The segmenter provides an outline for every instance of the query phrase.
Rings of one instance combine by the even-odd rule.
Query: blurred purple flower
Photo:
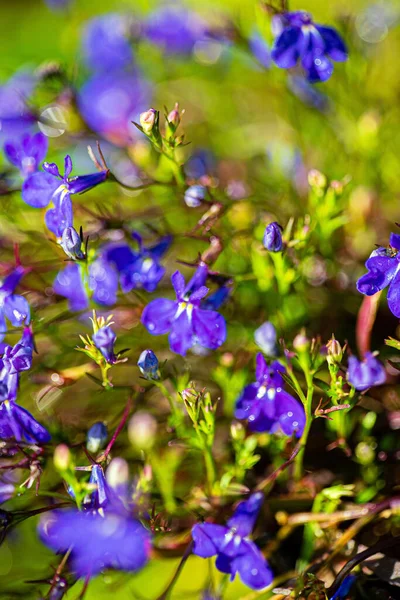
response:
[[[104,447],[108,437],[108,432],[107,425],[100,421],[93,424],[89,429],[87,433],[86,440],[86,446],[88,451],[92,453],[97,453],[100,449]]]
[[[185,355],[188,349],[197,344],[208,349],[215,349],[222,345],[226,338],[226,326],[224,318],[218,313],[212,310],[204,310],[201,306],[201,302],[208,292],[208,288],[204,284],[207,278],[208,272],[206,265],[201,265],[196,271],[189,283],[186,287],[183,275],[178,270],[173,274],[171,279],[176,295],[176,301],[164,298],[160,298],[152,301],[145,308],[142,315],[142,322],[151,335],[160,335],[169,333],[169,342],[171,350],[178,354]]]
[[[91,292],[93,301],[101,305],[110,306],[115,304],[118,287],[118,275],[113,266],[102,259],[103,258],[99,258],[89,266],[89,276],[88,281],[84,273],[82,265],[77,263],[68,265],[61,271],[58,274],[53,285],[54,292],[68,299],[69,307],[71,311],[78,311],[83,310],[89,307],[89,297],[87,291],[87,287]]]
[[[113,70],[103,73],[97,73],[86,82],[81,89],[78,96],[78,107],[82,116],[90,128],[95,132],[111,142],[119,146],[128,146],[137,135],[137,130],[131,121],[137,121],[140,113],[149,106],[149,86],[139,75],[136,71],[117,71]]]
[[[156,45],[161,47],[165,52],[172,54],[190,54],[196,42],[204,38],[207,32],[206,27],[204,23],[197,14],[187,10],[184,6],[171,4],[158,8],[155,12],[151,13],[144,25],[144,35],[150,41]]]
[[[271,63],[271,56],[270,49],[268,44],[260,33],[255,29],[252,33],[249,39],[249,47],[252,54],[255,58],[259,64],[265,68],[269,68]]]
[[[0,113],[1,135],[4,140],[10,140],[27,132],[37,120],[28,106],[28,101],[34,90],[37,80],[35,75],[27,71],[21,71],[16,73],[4,84],[0,88]]]
[[[107,14],[95,17],[86,23],[82,39],[82,49],[83,59],[87,67],[95,71],[105,71],[118,69],[126,67],[132,64],[133,60],[133,54],[131,46],[128,39],[129,31],[129,16],[116,13],[107,13]]]
[[[109,325],[102,327],[94,334],[92,338],[94,343],[96,347],[101,353],[105,359],[109,364],[114,364],[117,359],[114,352],[114,347],[116,339],[116,335]]]
[[[357,283],[357,288],[359,292],[367,296],[371,296],[389,286],[387,298],[389,308],[396,317],[400,318],[400,235],[391,233],[389,242],[390,248],[380,247],[373,251],[365,264],[369,271],[359,279]]]
[[[277,352],[277,334],[275,328],[272,323],[267,321],[260,326],[255,332],[254,337],[256,343],[267,356],[275,356]]]
[[[6,321],[6,317],[14,327],[19,327],[23,324],[29,324],[30,318],[30,309],[28,301],[22,296],[14,293],[15,289],[26,271],[22,266],[18,266],[6,277],[0,287],[0,342],[4,339],[7,330]]]
[[[28,133],[17,139],[7,140],[4,145],[4,150],[6,157],[10,163],[17,167],[20,171],[22,176],[25,177],[37,171],[39,164],[43,161],[46,156],[48,148],[48,139],[40,132],[33,135]]]
[[[196,149],[186,162],[184,166],[184,171],[188,178],[195,179],[201,179],[202,177],[209,176],[213,174],[215,170],[215,158],[212,152],[206,149]]]
[[[279,18],[283,27],[275,41],[271,55],[273,60],[279,67],[287,69],[293,67],[300,61],[308,80],[312,83],[328,80],[333,72],[333,66],[331,60],[341,62],[347,60],[348,54],[347,49],[342,39],[334,28],[314,24],[311,15],[304,11],[296,11],[282,14]]]
[[[196,185],[189,186],[186,190],[184,196],[184,200],[186,205],[190,208],[195,208],[200,206],[205,198],[206,192],[207,191],[205,187],[201,185]]]
[[[263,239],[263,244],[266,249],[271,252],[281,252],[283,248],[282,229],[280,225],[276,222],[272,222],[266,226]]]
[[[268,563],[254,542],[248,537],[251,533],[263,502],[263,493],[255,493],[246,500],[238,505],[232,517],[227,522],[226,526],[206,522],[193,526],[192,535],[194,543],[193,553],[203,558],[207,558],[217,555],[216,568],[220,571],[231,575],[232,581],[238,572],[243,583],[253,589],[262,589],[271,583],[273,575]]]
[[[131,516],[124,508],[122,504],[115,501],[115,496],[106,482],[102,469],[99,465],[94,465],[91,472],[90,483],[96,487],[94,491],[83,505],[83,510],[79,511],[75,509],[46,513],[42,518],[39,525],[39,533],[41,541],[56,552],[65,552],[72,548],[71,553],[72,570],[79,577],[93,577],[108,567],[126,571],[137,571],[147,563],[151,546],[151,537],[149,533],[139,521]]]
[[[5,400],[0,405],[0,439],[14,439],[18,442],[25,441],[29,443],[46,443],[50,441],[51,437],[47,430],[39,423],[35,419],[28,411],[11,400]]]
[[[165,269],[160,263],[161,258],[169,248],[172,242],[172,236],[164,236],[155,246],[144,247],[142,239],[138,233],[134,232],[132,236],[136,241],[138,245],[138,251],[133,251],[129,245],[124,243],[118,244],[111,244],[104,247],[102,251],[102,255],[106,260],[114,265],[119,272],[119,276],[121,288],[124,293],[130,292],[133,289],[142,288],[148,292],[153,292],[164,275]]]
[[[258,353],[256,359],[256,382],[245,387],[236,403],[235,418],[248,420],[250,430],[256,432],[265,432],[274,433],[280,428],[285,435],[300,437],[303,431],[305,423],[305,413],[301,404],[283,389],[284,384],[282,374],[286,370],[279,362],[275,361],[268,366],[262,354]]]
[[[366,352],[364,360],[360,361],[354,356],[350,356],[348,359],[348,370],[347,377],[349,382],[359,391],[364,391],[372,387],[384,384],[386,380],[386,372],[383,365],[374,355],[369,352]]]

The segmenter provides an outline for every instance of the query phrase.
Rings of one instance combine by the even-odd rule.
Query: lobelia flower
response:
[[[195,208],[201,205],[204,199],[206,194],[206,188],[201,185],[192,185],[185,191],[184,198],[185,204],[190,208]]]
[[[83,59],[87,67],[95,71],[105,71],[119,69],[129,66],[133,61],[133,54],[131,46],[128,39],[129,31],[129,16],[116,13],[110,13],[96,17],[87,22],[82,37],[82,49]]]
[[[94,343],[96,347],[101,353],[105,359],[109,364],[114,364],[117,360],[114,351],[114,347],[116,339],[116,335],[109,325],[100,328],[92,337]]]
[[[95,173],[85,175],[70,177],[72,170],[72,158],[67,154],[64,160],[64,175],[60,174],[58,167],[55,163],[43,163],[44,172],[37,172],[28,177],[25,181],[22,188],[22,197],[25,202],[32,207],[41,208],[46,207],[53,199],[56,209],[59,208],[65,198],[72,194],[82,193],[106,181],[109,174],[108,170],[99,171]]]
[[[271,252],[281,252],[283,248],[282,229],[280,225],[276,222],[272,222],[266,226],[263,238],[263,244],[266,249]]]
[[[348,367],[347,378],[357,391],[364,391],[371,387],[372,387],[384,384],[386,380],[386,372],[383,365],[374,355],[366,351],[364,360],[360,361],[354,356],[350,356],[348,359]]]
[[[114,144],[120,146],[127,146],[137,137],[138,133],[132,122],[136,121],[141,111],[147,108],[149,101],[149,86],[140,76],[137,71],[132,69],[128,71],[122,70],[97,73],[86,82],[78,93],[78,106],[80,114],[92,130]]]
[[[0,342],[4,339],[7,330],[6,321],[6,317],[14,327],[19,327],[24,324],[29,324],[30,318],[30,308],[27,300],[22,296],[14,293],[16,287],[26,271],[22,266],[18,266],[5,278],[0,288]]]
[[[232,581],[238,573],[244,584],[254,589],[262,589],[271,583],[273,575],[268,563],[256,545],[249,537],[254,527],[258,514],[263,502],[263,493],[255,493],[247,500],[240,503],[226,525],[219,525],[207,522],[195,525],[192,530],[192,536],[194,543],[193,553],[203,558],[207,558],[217,555],[216,568],[220,571],[231,575]]]
[[[268,366],[262,354],[258,353],[256,359],[256,382],[245,387],[236,403],[235,418],[248,420],[250,430],[256,432],[263,432],[274,433],[280,428],[285,435],[301,437],[305,423],[305,413],[301,404],[283,389],[284,384],[282,374],[285,370],[279,362],[275,361]]]
[[[142,315],[142,322],[151,335],[169,334],[169,344],[172,351],[184,356],[188,350],[197,344],[207,349],[216,349],[223,344],[226,338],[226,326],[224,318],[217,311],[201,309],[201,302],[208,292],[208,288],[204,286],[208,273],[207,265],[200,265],[189,283],[185,286],[184,276],[178,270],[170,277],[176,294],[176,301],[164,298],[160,298],[152,301],[145,308]]]
[[[144,26],[144,36],[150,41],[161,48],[166,52],[172,54],[190,54],[196,42],[202,39],[206,36],[206,27],[202,20],[194,13],[187,10],[182,6],[167,5],[158,9],[149,16]]]
[[[25,441],[29,443],[38,444],[46,443],[50,441],[51,437],[48,431],[39,423],[35,419],[28,411],[20,406],[15,402],[11,400],[5,400],[0,405],[0,439],[14,439],[18,442]]]
[[[159,368],[159,362],[157,357],[152,350],[144,350],[140,355],[137,364],[143,376],[147,379],[160,379]]]
[[[108,430],[106,424],[102,422],[95,422],[90,428],[87,433],[86,440],[86,447],[89,452],[93,453],[97,453],[100,449],[104,447],[108,437]]]
[[[256,330],[254,334],[254,338],[256,343],[267,356],[276,356],[277,350],[277,334],[275,328],[271,322],[266,321]]]
[[[28,106],[28,100],[34,90],[37,80],[36,76],[28,71],[19,71],[12,76],[6,83],[0,86],[0,111],[1,133],[2,139],[9,141],[14,138],[18,138],[30,128],[33,126],[37,119]]]
[[[53,289],[55,293],[67,298],[70,310],[75,311],[83,310],[89,307],[90,302],[87,287],[92,292],[91,298],[98,304],[108,306],[115,304],[117,298],[118,282],[118,274],[112,265],[100,257],[89,266],[89,276],[88,281],[81,264],[70,264],[58,273],[53,285]]]
[[[124,243],[120,244],[111,244],[104,247],[102,253],[105,259],[116,267],[119,274],[119,279],[122,291],[125,293],[129,292],[133,289],[142,288],[148,292],[153,292],[164,275],[165,269],[159,262],[162,257],[170,247],[172,240],[172,236],[164,236],[156,245],[144,248],[141,236],[135,232],[131,235],[136,241],[138,245],[138,251],[133,251],[129,245]]]
[[[144,567],[148,560],[151,546],[151,536],[138,519],[132,517],[120,502],[116,502],[104,477],[101,467],[95,465],[92,470],[91,483],[97,486],[90,500],[85,502],[82,511],[75,509],[46,513],[42,518],[39,525],[39,535],[42,542],[57,553],[71,550],[71,564],[73,572],[79,577],[93,577],[105,569],[110,568],[126,571],[136,571]]]
[[[357,283],[357,288],[359,292],[367,296],[371,296],[389,286],[387,298],[389,308],[396,317],[400,318],[400,235],[392,233],[390,235],[389,248],[380,247],[373,251],[365,264],[369,271],[359,279]]]
[[[329,80],[333,72],[332,61],[342,62],[347,60],[348,52],[345,44],[334,28],[318,25],[314,23],[310,14],[304,11],[296,11],[282,14],[278,18],[282,27],[280,32],[275,40],[271,55],[274,62],[280,67],[286,69],[294,67],[299,61],[305,72],[308,80],[312,83]]]
[[[249,48],[252,54],[260,65],[265,68],[269,68],[271,63],[271,56],[269,47],[267,43],[264,39],[262,35],[255,29],[252,33],[249,39]]]
[[[4,145],[4,153],[9,162],[15,166],[20,170],[22,176],[26,177],[38,170],[39,164],[43,161],[46,156],[48,148],[48,138],[39,132],[33,135],[27,133],[20,138],[7,140]]]

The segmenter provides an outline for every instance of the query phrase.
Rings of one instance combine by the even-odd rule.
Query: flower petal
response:
[[[89,303],[85,289],[82,282],[82,278],[79,266],[76,264],[71,264],[58,273],[53,285],[53,289],[55,293],[68,298],[70,310],[75,311],[83,310],[88,307]]]
[[[264,495],[260,492],[252,494],[247,500],[239,503],[232,517],[227,522],[228,527],[235,528],[237,534],[243,537],[247,537],[252,531],[264,500]]]
[[[183,275],[178,271],[177,271],[172,275],[171,280],[173,286],[178,300],[182,299],[184,294],[185,288],[185,281]]]
[[[220,548],[223,546],[227,532],[228,534],[228,528],[224,526],[211,523],[197,523],[192,529],[192,536],[194,543],[193,553],[203,558],[208,558],[218,553]]]
[[[275,63],[281,68],[290,68],[295,66],[301,54],[303,48],[304,40],[303,34],[300,27],[289,27],[284,29],[284,30],[275,41],[271,54],[271,56]]]
[[[187,351],[194,345],[193,325],[189,318],[187,311],[185,309],[179,316],[179,317],[173,320],[169,337],[169,344],[172,351],[185,357]]]
[[[192,315],[193,329],[197,343],[206,348],[215,349],[221,346],[225,342],[226,336],[226,325],[225,320],[222,315],[214,311],[195,308]]]
[[[26,204],[36,208],[42,208],[47,206],[50,202],[54,193],[59,185],[59,182],[50,173],[42,172],[36,172],[29,176],[24,182],[22,188],[22,198]]]
[[[19,327],[24,323],[29,325],[30,315],[30,307],[28,301],[22,296],[16,294],[12,294],[14,295],[7,296],[4,301],[4,312],[6,317],[7,317],[14,327]]]
[[[232,561],[232,572],[234,573],[238,572],[241,579],[244,584],[253,589],[261,589],[269,585],[273,579],[273,574],[268,563],[261,552],[253,542],[249,540],[243,540],[241,548],[247,550]]]
[[[141,321],[148,331],[153,335],[160,335],[168,333],[170,331],[175,314],[178,306],[176,302],[168,299],[160,298],[149,303],[145,308],[142,314]]]
[[[309,66],[305,67],[307,75],[307,78],[310,83],[315,83],[327,81],[331,76],[333,72],[333,66],[329,59],[322,55],[315,58]]]
[[[275,406],[276,416],[279,420],[282,431],[287,435],[291,435],[295,432],[296,437],[300,437],[303,432],[305,424],[305,415],[303,406],[293,397],[285,391],[281,390],[280,391],[276,390],[275,401]]]
[[[324,51],[329,57],[335,61],[340,62],[346,61],[348,57],[348,51],[346,46],[343,40],[337,32],[336,30],[330,27],[320,26],[316,26],[316,28],[320,34],[323,39],[325,46]]]

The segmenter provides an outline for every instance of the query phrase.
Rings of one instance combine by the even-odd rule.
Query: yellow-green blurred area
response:
[[[141,306],[152,298],[148,293],[120,295],[114,314],[119,348],[129,348],[128,362],[113,369],[113,382],[122,386],[143,386],[135,363],[142,349],[153,348],[170,373],[178,373],[183,383],[189,383],[188,368],[199,389],[206,386],[220,402],[222,427],[227,430],[235,399],[248,378],[250,356],[257,350],[253,340],[254,330],[267,319],[273,321],[281,337],[291,340],[301,328],[326,342],[333,332],[342,343],[348,339],[355,352],[355,322],[362,298],[355,290],[355,282],[364,271],[363,263],[378,243],[385,246],[400,217],[400,68],[400,5],[398,1],[334,0],[290,1],[290,10],[310,10],[316,22],[337,27],[349,48],[349,61],[336,64],[330,80],[314,87],[325,98],[330,110],[321,111],[299,98],[289,86],[289,73],[272,65],[263,69],[250,53],[247,42],[255,28],[272,45],[271,18],[260,2],[249,0],[195,0],[183,3],[215,28],[230,32],[230,41],[197,48],[190,56],[171,56],[139,39],[134,49],[136,65],[149,83],[151,106],[171,109],[176,101],[185,111],[181,127],[189,144],[180,149],[181,162],[197,149],[208,149],[216,158],[215,194],[231,200],[218,228],[224,248],[212,268],[233,278],[233,297],[223,309],[228,325],[228,339],[221,352],[200,359],[190,354],[186,361],[170,354],[165,336],[153,338],[140,323]],[[83,443],[88,425],[102,419],[114,430],[126,403],[126,391],[114,391],[111,398],[84,374],[93,369],[84,355],[76,351],[80,335],[90,332],[89,318],[69,313],[66,301],[52,295],[51,284],[66,259],[43,225],[43,211],[26,207],[18,193],[0,197],[0,263],[13,264],[13,244],[18,243],[23,264],[36,267],[24,280],[22,288],[33,308],[38,352],[30,376],[21,378],[20,402],[49,427],[58,442]],[[51,11],[45,3],[35,0],[0,1],[0,83],[7,81],[19,68],[35,69],[50,61],[59,64],[78,89],[89,75],[81,60],[80,37],[86,22],[94,16],[120,10],[132,13],[139,20],[162,4],[143,0],[75,0],[66,11]],[[209,244],[201,235],[189,236],[202,213],[184,206],[182,191],[160,186],[132,194],[109,182],[81,196],[73,196],[75,220],[89,234],[92,249],[112,238],[108,231],[100,231],[98,215],[107,215],[108,222],[126,223],[154,240],[157,234],[172,233],[176,238],[164,262],[168,271],[157,292],[171,297],[170,275],[177,269],[177,262],[193,263]],[[37,540],[35,517],[12,530],[0,549],[0,598],[38,598],[43,586],[23,582],[50,578],[59,560]],[[153,561],[136,576],[110,572],[91,581],[85,600],[122,599],[155,600],[172,578],[182,556],[157,549]],[[260,243],[266,223],[277,219],[285,228],[293,217],[291,237],[298,240],[298,253],[286,275],[289,292],[282,301],[274,279],[274,266]],[[66,133],[50,140],[48,159],[61,165],[66,153],[73,155],[75,175],[94,170],[79,137],[82,122],[76,109],[69,107]],[[199,600],[207,580],[222,578],[210,561],[190,556],[170,600]],[[346,183],[327,215],[323,201],[310,192],[307,173],[315,168],[328,178]],[[197,453],[183,455],[176,478],[176,494],[185,498],[202,479],[202,465]],[[130,148],[117,151],[141,169],[165,178],[162,167],[155,165],[148,143],[139,136]],[[374,332],[373,350],[382,349],[384,337],[396,334],[396,321],[382,299]],[[157,415],[161,432],[170,409],[157,389],[140,396],[137,405]],[[124,432],[116,445],[115,454],[122,450],[135,475],[141,456],[131,448]],[[226,600],[259,598],[237,581],[227,588]],[[18,508],[46,501],[32,489],[6,506]],[[57,477],[50,463],[42,478],[40,494],[56,484]],[[34,100],[45,105],[52,99],[47,90],[40,90]],[[225,450],[216,448],[216,461],[222,466],[227,459]],[[79,581],[65,598],[75,600],[82,585]],[[371,21],[371,6],[383,20]],[[338,227],[331,231],[328,224],[339,217]],[[160,446],[160,456],[169,462],[165,447]],[[180,266],[187,277],[193,272],[186,266]],[[87,137],[94,148],[96,135]]]

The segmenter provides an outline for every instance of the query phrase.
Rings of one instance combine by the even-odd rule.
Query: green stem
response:
[[[169,404],[173,418],[173,423],[180,438],[181,437],[185,437],[185,432],[183,420],[183,414],[179,409],[173,397],[164,384],[160,381],[153,380],[154,385],[159,389],[167,400]]]
[[[271,252],[270,255],[275,267],[275,277],[279,293],[281,296],[285,296],[288,294],[290,286],[286,279],[286,269],[285,260],[284,256],[282,252]]]
[[[313,420],[312,404],[314,388],[313,381],[311,374],[306,373],[307,389],[307,394],[304,405],[306,421],[303,433],[300,439],[300,449],[294,461],[294,477],[295,481],[299,481],[303,475],[303,462],[304,454]]]
[[[202,433],[199,429],[197,423],[193,422],[194,428],[201,444],[203,450],[207,481],[207,493],[211,496],[212,494],[213,486],[216,479],[216,468],[212,452],[212,448],[209,444],[207,440],[205,440]]]

